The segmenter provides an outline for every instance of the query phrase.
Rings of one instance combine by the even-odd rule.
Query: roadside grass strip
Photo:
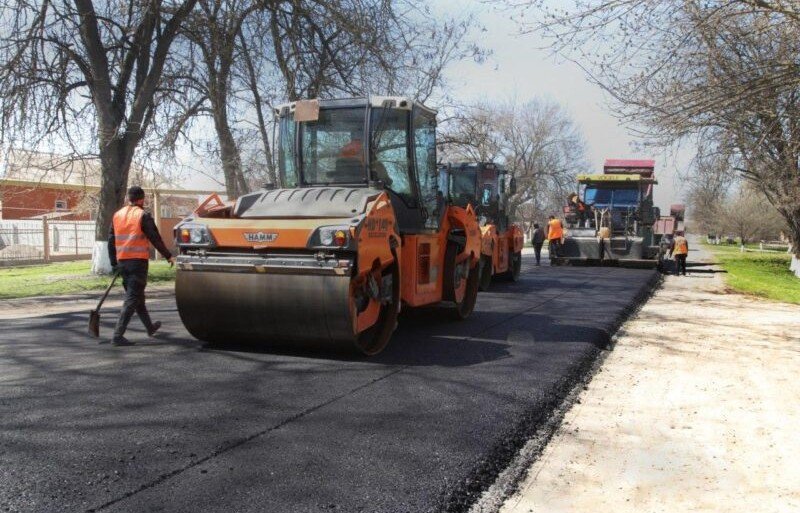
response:
[[[783,253],[774,253],[740,252],[738,247],[706,245],[705,247],[714,253],[716,259],[726,272],[725,283],[731,289],[738,292],[778,301],[796,304],[800,304],[800,281],[789,269],[791,255]]]
[[[90,273],[91,264],[88,260],[78,262],[56,263],[43,265],[8,268],[0,268],[0,299],[13,299],[48,295],[71,294],[101,290],[109,284],[109,276],[97,276]],[[151,284],[173,282],[175,275],[174,269],[170,269],[166,261],[150,261],[149,276],[148,280]]]

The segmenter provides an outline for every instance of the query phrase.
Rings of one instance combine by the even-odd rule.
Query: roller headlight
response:
[[[321,228],[320,231],[320,241],[322,245],[329,246],[333,244],[335,230],[331,228]]]
[[[328,226],[326,227],[320,227],[310,241],[310,247],[341,248],[347,248],[352,244],[349,227],[345,226]]]
[[[205,225],[193,224],[186,224],[178,227],[177,230],[177,243],[182,246],[210,246],[212,242],[211,234]]]

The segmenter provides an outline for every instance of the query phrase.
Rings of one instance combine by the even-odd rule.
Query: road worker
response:
[[[535,252],[536,265],[539,266],[541,257],[541,251],[545,238],[545,233],[538,223],[533,224],[532,240],[532,244]]]
[[[108,242],[108,252],[112,268],[120,274],[125,292],[125,297],[111,342],[116,346],[129,346],[135,344],[125,338],[124,334],[132,316],[135,311],[144,325],[149,336],[154,336],[161,326],[160,321],[152,322],[145,304],[145,289],[147,281],[150,251],[148,240],[173,267],[175,258],[166,247],[159,233],[152,216],[143,209],[145,194],[141,187],[132,185],[127,194],[128,204],[114,214]]]
[[[577,213],[579,220],[578,227],[584,227],[590,213],[590,207],[584,202],[580,198],[577,193],[572,193],[568,198],[569,207],[573,212]]]
[[[685,276],[686,276],[688,250],[689,250],[688,242],[683,231],[678,231],[672,241],[670,248],[670,255],[675,259],[676,265],[676,275],[680,273]]]
[[[551,265],[553,265],[553,258],[559,256],[563,237],[563,226],[560,220],[551,215],[550,217],[549,215],[548,230],[549,252]]]

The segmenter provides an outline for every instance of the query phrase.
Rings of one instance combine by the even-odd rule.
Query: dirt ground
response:
[[[668,276],[662,288],[620,332],[615,348],[576,403],[566,414],[560,428],[528,472],[517,493],[502,505],[502,513],[612,511],[616,513],[670,511],[791,512],[800,509],[800,307],[726,293],[719,269],[709,266],[691,268],[689,277]],[[691,252],[689,262],[709,261],[709,254],[696,250]]]

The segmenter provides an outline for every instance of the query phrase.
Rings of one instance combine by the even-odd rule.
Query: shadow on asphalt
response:
[[[55,314],[39,318],[37,331],[62,334],[42,345],[80,346],[86,350],[98,350],[122,353],[129,351],[143,352],[151,348],[175,347],[181,350],[209,353],[228,358],[264,363],[266,359],[286,357],[317,361],[364,363],[372,365],[465,367],[503,359],[510,357],[508,340],[523,337],[516,342],[534,342],[538,344],[555,344],[580,340],[601,348],[608,347],[609,335],[605,330],[597,328],[593,317],[581,312],[580,303],[571,302],[563,307],[575,309],[574,322],[565,323],[563,318],[533,313],[539,305],[555,300],[559,295],[581,289],[585,277],[579,274],[564,276],[548,276],[541,272],[528,271],[518,282],[496,280],[489,291],[480,293],[477,307],[468,321],[457,320],[452,306],[446,303],[420,308],[406,308],[400,316],[397,328],[387,348],[379,356],[367,357],[355,351],[332,350],[325,347],[298,347],[280,343],[258,344],[233,342],[211,346],[193,338],[183,330],[170,332],[176,325],[165,327],[157,338],[147,338],[135,317],[128,332],[137,345],[131,348],[116,348],[106,344],[97,344],[110,340],[117,310],[110,310],[102,314],[101,338],[95,340],[86,334],[89,313],[79,312]],[[515,311],[507,308],[508,294],[519,297],[532,292],[539,293],[527,302],[519,302]],[[174,305],[165,309],[155,309],[152,316],[174,316]],[[598,292],[587,288],[584,292],[586,301],[591,301]],[[613,292],[608,286],[601,294]]]

